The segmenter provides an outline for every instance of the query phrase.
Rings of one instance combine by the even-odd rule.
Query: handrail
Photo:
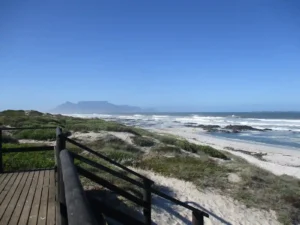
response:
[[[54,126],[53,127],[49,126],[50,127],[20,127],[22,128],[18,127],[0,127],[0,130],[27,130],[42,129],[55,129],[58,127]]]
[[[141,188],[145,187],[144,186],[143,183],[137,181],[123,174],[113,170],[98,163],[79,155],[75,153],[71,153],[71,154],[74,158],[86,163],[92,166],[107,172],[115,176],[131,183]],[[188,209],[193,211],[194,212],[198,212],[198,214],[201,214],[206,217],[210,216],[206,213],[198,209],[172,197],[152,187],[151,188],[151,192],[161,197]],[[81,173],[82,169],[81,167],[79,170],[78,168],[78,172]],[[86,174],[81,174],[83,175],[87,174],[85,173]]]
[[[31,146],[33,147],[28,147],[12,148],[2,148],[2,152],[5,153],[11,153],[24,152],[28,152],[45,151],[53,151],[54,147],[55,146]]]
[[[105,171],[113,175],[139,187],[142,188],[144,187],[143,183],[142,183],[131,178],[125,175],[100,164],[84,157],[75,153],[71,152],[70,153],[74,158],[86,163],[92,166]],[[151,188],[151,192],[161,197],[179,205],[193,211],[200,211],[199,213],[203,214],[203,216],[208,217],[210,216],[207,213],[203,212],[198,209],[168,195],[152,187]]]
[[[174,198],[160,191],[159,191],[152,187],[151,190],[151,192],[159,196],[179,205],[199,214],[201,214],[206,217],[210,217],[209,216],[207,213],[200,210],[192,206],[188,205],[188,204]]]
[[[128,168],[119,163],[118,163],[102,154],[91,149],[71,139],[67,137],[65,137],[66,141],[67,141],[95,155],[107,161],[116,166],[121,168],[126,171],[129,172],[134,175],[140,178],[149,180],[151,181],[150,179]]]
[[[120,173],[117,171],[111,169],[100,164],[96,162],[86,158],[82,156],[72,152],[69,153],[74,157],[74,158],[79,160],[82,162],[84,162],[89,165],[102,170],[124,180],[133,184],[141,188],[145,187],[144,186],[143,183],[142,183],[131,178],[127,176],[122,173]]]
[[[99,184],[108,189],[113,191],[122,196],[135,203],[139,205],[139,206],[146,207],[146,203],[142,200],[137,197],[118,187],[106,180],[94,174],[79,166],[75,166],[79,174]]]
[[[79,174],[80,174],[109,189],[138,204],[143,207],[143,210],[145,219],[144,224],[149,225],[151,224],[151,194],[154,194],[192,211],[192,220],[194,225],[204,224],[203,217],[210,217],[207,213],[200,210],[168,195],[152,187],[153,181],[146,177],[118,163],[104,155],[89,148],[67,137],[62,133],[62,129],[58,127],[56,129],[56,140],[55,153],[57,177],[57,200],[59,204],[60,214],[58,225],[74,225],[81,224],[96,225],[100,221],[97,221],[92,212],[89,202],[84,193],[82,185],[79,178]],[[108,181],[94,174],[79,166],[75,166],[74,159],[77,159],[92,166],[102,170],[141,188],[143,189],[143,199],[139,198],[131,194],[125,190],[116,186]],[[67,141],[96,156],[134,175],[139,178],[142,178],[142,182],[136,180],[118,171],[114,170],[82,156],[72,152],[69,152],[66,148],[66,141]],[[0,127],[0,172],[2,172],[2,153],[32,151],[47,150],[53,150],[53,146],[40,146],[20,148],[2,148],[2,130],[42,129],[51,129],[55,127],[41,127],[7,128]],[[132,220],[129,215],[127,217],[106,207],[103,211],[110,215],[118,214],[123,220]],[[106,206],[101,205],[102,208]]]
[[[71,225],[83,224],[86,225],[96,225],[97,223],[96,219],[95,219],[89,204],[87,200],[77,172],[75,166],[71,157],[67,149],[60,152],[60,159],[62,175],[65,195],[67,214],[68,224]]]

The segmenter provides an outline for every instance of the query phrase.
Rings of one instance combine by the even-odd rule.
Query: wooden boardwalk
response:
[[[40,171],[6,173],[0,174],[0,225],[52,225],[56,224],[56,187],[55,170],[40,170]]]

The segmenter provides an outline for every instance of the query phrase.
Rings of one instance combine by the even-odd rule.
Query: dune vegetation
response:
[[[71,135],[75,133],[88,133],[95,136],[96,140],[78,140],[87,146],[124,165],[153,171],[162,175],[172,177],[191,182],[201,190],[214,190],[234,198],[247,206],[267,210],[274,210],[277,214],[279,221],[284,224],[295,224],[300,222],[300,180],[289,176],[276,176],[271,173],[250,164],[245,161],[226,152],[220,151],[209,146],[194,144],[184,139],[168,135],[159,134],[135,127],[126,126],[118,123],[95,118],[89,119],[76,118],[67,116],[46,114],[35,111],[9,111],[0,112],[0,127],[34,127],[57,126],[63,127],[65,132]],[[13,170],[54,167],[54,152],[11,153],[7,153],[3,155],[4,166],[6,170]],[[19,143],[30,139],[48,142],[55,140],[55,129],[47,130],[30,130],[3,132],[3,148],[22,146],[37,146],[37,143]],[[102,171],[88,166],[81,162],[75,162],[135,195],[141,197],[141,190]],[[71,144],[67,144],[67,149],[111,168],[104,160],[98,158]],[[111,131],[130,134],[130,140],[120,138],[110,133]],[[95,185],[86,179],[81,178],[86,188]],[[76,139],[76,135],[70,137]]]

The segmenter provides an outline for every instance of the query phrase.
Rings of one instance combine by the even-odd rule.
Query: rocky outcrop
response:
[[[222,127],[218,125],[206,125],[194,123],[185,123],[185,127],[200,128],[210,133],[218,132],[227,133],[239,133],[245,131],[270,131],[273,130],[268,128],[262,129],[255,128],[247,125],[230,125],[223,127]]]
[[[258,129],[250,126],[244,125],[229,125],[223,128],[226,129],[234,131],[261,131],[261,129]]]

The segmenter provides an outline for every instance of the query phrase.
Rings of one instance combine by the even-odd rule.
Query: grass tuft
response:
[[[155,145],[155,142],[151,139],[152,138],[139,136],[135,136],[131,138],[133,140],[134,144],[135,144],[142,147],[151,147]]]

